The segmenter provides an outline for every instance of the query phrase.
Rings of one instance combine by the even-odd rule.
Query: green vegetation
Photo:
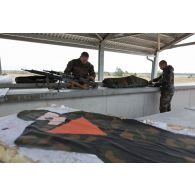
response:
[[[117,67],[114,73],[114,76],[120,77],[124,76],[125,73],[121,68]]]
[[[132,75],[137,76],[137,73],[129,73],[128,71],[124,71],[120,68],[118,66],[113,74],[113,76],[120,77],[124,76],[128,76]]]

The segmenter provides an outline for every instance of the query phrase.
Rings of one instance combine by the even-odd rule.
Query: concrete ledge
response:
[[[174,89],[179,90],[188,90],[195,89],[195,85],[178,85],[174,87],[176,88]]]
[[[47,88],[47,84],[45,83],[23,83],[15,84],[17,83],[3,84],[1,82],[0,87],[0,88],[4,88],[17,89],[32,89],[43,88]],[[58,83],[50,83],[51,88],[52,87],[55,87],[55,89],[58,85]],[[98,81],[95,82],[99,85],[97,86],[101,86],[102,82]]]
[[[152,88],[148,87],[144,88],[113,89],[112,89],[99,87],[98,89],[88,90],[61,90],[58,94],[58,92],[54,90],[50,91],[46,88],[40,89],[11,89],[4,98],[4,102],[0,103],[0,116],[4,116],[10,114],[22,111],[28,109],[33,109],[50,106],[54,104],[58,106],[64,105],[73,108],[89,112],[93,112],[100,113],[108,115],[117,116],[123,118],[135,118],[154,114],[159,113],[159,108],[160,92],[159,88]],[[175,94],[172,101],[172,110],[178,112],[182,109],[195,106],[195,86],[180,86],[176,87]]]
[[[132,94],[153,93],[157,93],[161,90],[158,88],[149,87],[137,88],[126,88],[114,89],[110,88],[98,87],[98,89],[82,90],[67,90],[69,89],[64,90],[60,90],[60,93],[55,90],[48,90],[47,88],[43,88],[39,89],[40,88],[32,89],[10,89],[6,96],[4,98],[1,102],[4,103],[14,102],[33,101],[46,100],[65,99],[80,98],[91,97],[106,96],[125,95]],[[175,89],[176,91],[189,90],[195,89],[195,85],[187,86],[176,86]]]
[[[55,90],[49,90],[45,88],[43,89],[15,89],[9,90],[8,94],[4,97],[4,102],[12,102],[31,101],[42,100],[61,99],[82,98],[88,97],[107,96],[120,95],[129,94],[148,93],[157,92],[160,90],[157,88],[152,88],[148,87],[144,88],[136,88],[116,89],[112,89],[100,87],[98,89],[82,90],[60,90],[60,93]]]

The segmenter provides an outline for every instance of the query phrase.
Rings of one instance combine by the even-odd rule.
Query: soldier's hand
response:
[[[95,79],[93,76],[89,76],[89,80],[92,81],[96,80]]]
[[[154,86],[155,87],[160,87],[160,84],[159,83],[155,83]]]
[[[155,85],[155,84],[151,79],[148,83],[149,88],[150,87],[154,87]]]

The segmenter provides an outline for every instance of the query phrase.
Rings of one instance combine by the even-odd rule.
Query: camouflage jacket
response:
[[[152,80],[153,82],[157,82],[155,84],[155,86],[160,87],[161,91],[163,92],[174,93],[174,68],[172,66],[168,65],[163,71],[163,73],[158,77]]]
[[[79,111],[60,114],[56,112],[52,112],[48,110],[26,110],[17,114],[17,117],[26,121],[33,121],[33,123],[26,127],[23,133],[16,139],[15,143],[19,146],[33,148],[39,148],[55,150],[61,150],[89,154],[93,154],[100,158],[104,162],[122,163],[129,162],[149,163],[154,162],[168,163],[173,162],[195,162],[195,137],[174,133],[146,124],[145,124],[133,119],[121,119],[117,117],[109,116],[101,114]]]
[[[87,77],[92,76],[95,78],[94,66],[89,62],[85,63],[87,64],[82,64],[80,60],[81,59],[74,59],[70,61],[67,66],[64,72],[66,74],[71,74],[77,77],[89,78]]]

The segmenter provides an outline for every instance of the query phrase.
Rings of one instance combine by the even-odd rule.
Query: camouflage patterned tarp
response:
[[[96,155],[105,162],[183,162],[195,162],[195,138],[183,135],[173,133],[130,119],[122,119],[105,115],[79,111],[64,114],[60,114],[44,110],[31,110],[27,111],[23,111],[18,114],[18,117],[24,120],[33,120],[34,122],[26,128],[21,136],[17,139],[15,143],[20,146],[33,147],[38,147],[48,149],[64,150],[69,151],[95,154]]]
[[[25,77],[20,76],[22,77],[17,77],[16,76],[15,81],[17,84],[24,83],[47,83],[46,76],[23,76]],[[50,83],[54,83],[58,81],[55,79],[48,78],[48,82]]]
[[[107,78],[102,81],[103,85],[103,87],[114,88],[123,88],[140,87],[144,87],[148,86],[148,81],[142,78],[134,76],[135,75],[132,75],[130,76],[118,78]]]

